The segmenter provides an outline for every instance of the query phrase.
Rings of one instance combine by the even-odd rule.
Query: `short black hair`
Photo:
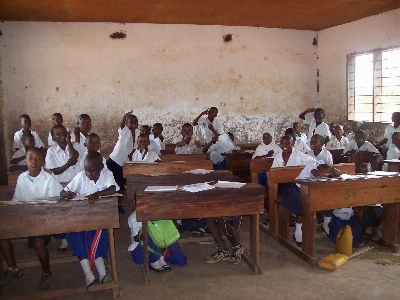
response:
[[[146,138],[149,139],[149,135],[143,134],[139,134],[138,137],[138,139],[142,137],[142,138]]]
[[[58,125],[53,126],[51,129],[51,136],[54,137],[54,130],[58,128],[64,128],[66,131],[66,128],[62,125],[56,124]]]
[[[291,128],[287,128],[284,133],[286,135],[292,135],[296,134],[294,129],[290,127]]]
[[[83,118],[84,119],[86,118],[91,119],[89,115],[87,114],[82,114],[78,116],[78,117],[77,125],[79,125]]]
[[[316,108],[315,113],[319,112],[323,115],[325,116],[325,112],[323,108]]]
[[[376,161],[378,163],[383,163],[384,159],[384,157],[380,154],[374,154],[370,159],[370,161]]]
[[[184,127],[189,127],[193,128],[192,124],[188,123],[186,123],[182,125],[182,129]]]
[[[160,123],[156,123],[152,126],[155,127],[161,127],[162,131],[163,129],[163,125]]]
[[[218,108],[216,107],[210,107],[210,111],[211,109],[215,109],[217,112],[218,114]]]
[[[317,137],[321,143],[323,145],[324,145],[325,139],[322,135],[316,134],[315,134],[311,137]]]
[[[99,165],[103,163],[103,159],[102,155],[98,152],[91,152],[87,154],[85,158],[85,164]]]
[[[366,132],[363,130],[360,129],[356,131],[355,134],[356,135],[363,135],[366,139],[367,135]]]
[[[85,143],[89,143],[87,142],[93,137],[98,137],[100,139],[99,135],[95,133],[89,133],[86,138],[85,141]]]
[[[31,119],[29,115],[25,114],[21,114],[19,117],[19,119],[20,123],[22,119]]]
[[[234,139],[234,136],[231,132],[227,132],[227,133],[233,142]]]

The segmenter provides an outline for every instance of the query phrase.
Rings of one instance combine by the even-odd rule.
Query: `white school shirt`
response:
[[[143,155],[142,154],[139,149],[136,149],[132,156],[132,161],[140,161],[153,163],[155,161],[160,159],[156,152],[152,150],[148,149],[147,153],[143,159],[142,158]]]
[[[222,153],[232,153],[232,151],[224,152],[223,151],[223,149],[219,146],[218,141],[216,143],[211,145],[208,150],[207,152],[210,153],[210,160],[214,162],[212,163],[216,165],[222,162],[225,158],[222,154]],[[236,146],[235,150],[240,150],[241,148],[237,146]]]
[[[395,159],[399,159],[400,155],[400,151],[398,147],[394,144],[390,144],[389,148],[387,152],[387,158],[388,160]]]
[[[81,158],[80,159],[80,165],[81,171],[84,171],[84,161],[87,155],[88,155],[88,152],[87,147],[84,153],[83,153]],[[102,162],[104,166],[104,168],[108,169],[106,164],[106,160],[103,156],[102,161]],[[100,151],[96,151],[99,153],[100,153]]]
[[[18,148],[23,150],[24,146],[21,141],[21,137],[23,133],[22,129],[14,133],[13,148],[14,150]],[[34,136],[35,142],[35,147],[39,148],[44,147],[44,143],[43,142],[36,131],[30,130],[31,134]]]
[[[154,134],[150,134],[149,137],[150,141],[154,141],[158,146],[160,150],[165,150],[165,137],[162,142],[159,137],[154,137]]]
[[[379,151],[369,142],[367,141],[360,147],[359,148],[355,140],[354,140],[350,142],[344,150],[343,152],[344,154],[352,150],[356,150],[356,154],[357,153],[361,151],[371,152],[379,154]]]
[[[322,148],[321,152],[316,156],[312,150],[306,154],[312,157],[318,161],[322,161],[326,164],[330,164],[329,165],[333,164],[333,160],[332,155],[329,150],[325,149],[327,148]]]
[[[385,138],[388,140],[386,144],[386,145],[390,146],[392,143],[392,134],[395,132],[400,132],[400,127],[399,125],[396,129],[392,124],[389,124],[386,128],[385,130],[384,137]]]
[[[323,122],[317,126],[316,123],[315,119],[313,116],[314,113],[309,113],[305,115],[305,119],[304,122],[309,125],[308,141],[307,145],[311,145],[310,144],[311,137],[315,134],[318,134],[324,137],[324,138],[329,137],[330,139],[331,135],[328,124],[324,122]]]
[[[140,131],[139,129],[135,129],[135,142],[133,145],[133,140],[131,130],[127,127],[122,128],[118,128],[118,140],[112,152],[109,157],[115,162],[121,166],[128,161],[128,156],[133,150],[137,148],[137,144],[139,133],[140,135]]]
[[[293,147],[294,149],[304,153],[306,154],[307,152],[311,151],[311,150],[307,144],[301,139],[296,139],[296,140]]]
[[[215,131],[220,134],[224,133],[224,131],[222,125],[218,120],[214,119],[215,120],[211,123],[208,118],[209,117],[207,117],[198,121],[198,125],[202,125],[204,127],[206,143],[209,143],[212,139],[213,136],[214,138],[214,133],[208,128],[209,124],[212,124],[214,128]]]
[[[50,130],[48,137],[48,147],[49,147],[56,144],[53,140],[51,133],[51,132]],[[71,136],[71,141],[73,141],[74,137],[74,136],[75,135]],[[70,130],[66,127],[65,127],[67,131],[68,133],[69,131]]]
[[[65,151],[57,144],[48,148],[45,160],[46,166],[48,170],[60,167],[66,164],[68,160],[70,155],[69,150],[67,144]],[[80,166],[81,164],[80,160],[81,158],[80,145],[77,143],[72,143],[73,148],[79,153],[78,161],[75,165],[71,166],[66,170],[62,173],[58,175],[53,176],[61,183],[67,183],[71,181],[77,173],[78,174],[81,170]]]
[[[86,137],[81,131],[80,133],[80,139],[79,146],[80,144],[81,153],[85,152],[86,150],[87,152],[87,149],[85,145]],[[71,142],[75,142],[75,134],[73,133],[71,133]]]
[[[332,135],[330,138],[330,139],[326,146],[328,148],[337,148],[346,147],[348,143],[349,145],[349,141],[346,137],[342,136],[340,140],[340,141],[335,137],[337,136]]]
[[[156,155],[161,155],[160,148],[154,140],[150,140],[150,143],[148,147],[149,150],[152,150],[158,154]]]
[[[259,156],[263,156],[267,154],[268,154],[268,152],[272,150],[274,152],[272,156],[273,158],[273,156],[282,152],[282,149],[276,144],[272,141],[271,142],[271,143],[267,145],[265,145],[262,141],[260,145],[257,146],[257,147],[254,154],[253,153],[252,159],[254,159]]]
[[[59,196],[62,190],[62,186],[50,172],[47,172],[42,166],[41,171],[37,177],[32,177],[29,175],[29,171],[23,172],[18,178],[15,191],[13,198],[13,201],[28,201],[36,197],[48,197]],[[35,179],[32,183],[30,179]]]
[[[388,164],[386,163],[384,163],[382,167],[382,172],[388,172]],[[368,172],[374,172],[370,163],[367,163],[367,166]]]
[[[12,159],[17,158],[18,158],[22,157],[26,155],[26,151],[25,148],[23,148],[17,151],[13,154]],[[25,165],[24,160],[21,161],[16,164],[17,165]]]
[[[352,132],[350,133],[346,136],[346,137],[349,143],[355,139],[355,134],[356,133]]]
[[[310,156],[303,153],[297,150],[293,149],[292,148],[292,152],[290,156],[286,165],[287,166],[293,166],[306,165],[309,163],[316,162],[316,160]],[[274,160],[272,165],[271,168],[282,167],[284,167],[284,161],[282,157],[282,152],[274,156]]]
[[[103,168],[100,173],[98,180],[95,182],[87,177],[84,171],[79,172],[72,180],[64,189],[64,191],[70,191],[76,193],[77,196],[85,196],[90,195],[96,192],[104,190],[111,186],[115,186],[117,191],[119,190],[119,186],[116,183],[114,179],[113,174],[110,170]]]
[[[299,136],[296,132],[296,140],[301,139],[306,145],[308,141],[307,136],[304,132],[300,132],[300,134]]]
[[[140,231],[142,227],[142,222],[138,222],[136,219],[136,211],[134,211],[128,218],[128,224],[131,230],[131,245],[128,247],[128,251],[133,251],[138,246],[139,242],[135,242],[134,238]]]
[[[176,145],[175,152],[177,154],[194,154],[196,150],[197,146],[195,144],[195,136],[193,135],[189,143],[179,147],[177,146]]]
[[[349,220],[354,214],[354,210],[350,207],[348,208],[334,209],[333,212],[333,214],[337,217],[342,220]]]

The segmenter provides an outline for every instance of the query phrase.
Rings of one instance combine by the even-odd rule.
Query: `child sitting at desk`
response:
[[[100,153],[101,144],[100,137],[95,133],[90,133],[85,139],[85,146],[86,150],[85,151],[82,155],[81,160],[80,158],[81,166],[80,164],[81,170],[84,170],[84,161],[87,155],[93,152],[98,152]],[[107,168],[105,159],[103,156],[103,163],[105,168]]]
[[[387,152],[387,159],[389,160],[396,159],[400,159],[400,132],[394,132],[392,135],[392,144],[389,145],[389,148]]]
[[[150,143],[149,136],[146,134],[140,134],[138,138],[138,149],[133,153],[132,157],[132,161],[141,162],[147,162],[151,163],[156,162],[161,162],[160,158],[159,157],[156,152],[150,149],[148,149],[148,147]]]
[[[299,122],[295,122],[292,124],[292,128],[295,130],[296,136],[296,140],[299,139],[301,139],[306,145],[308,142],[307,135],[303,132],[301,130],[301,124]]]
[[[105,168],[103,164],[103,158],[99,152],[91,152],[86,156],[84,164],[84,171],[79,172],[60,194],[63,198],[72,199],[83,195],[86,198],[89,205],[93,205],[99,201],[99,197],[110,195],[119,190],[113,176],[112,172]],[[93,231],[68,233],[66,238],[73,252],[73,256],[78,256],[81,265],[86,278],[86,290],[88,291],[95,285],[95,278],[91,269],[95,264],[100,277],[99,279],[100,283],[106,283],[112,281],[112,277],[106,274],[104,259],[107,255],[109,249],[108,236],[107,230],[91,230]]]
[[[42,150],[36,147],[32,147],[27,150],[25,162],[28,170],[19,176],[17,182],[13,201],[28,201],[36,197],[51,197],[59,195],[62,187],[52,174],[44,169],[44,159]],[[41,236],[28,237],[28,247],[35,250],[41,263],[42,271],[38,288],[40,290],[45,290],[50,288],[50,279],[51,275],[49,261],[49,254],[46,247],[50,243],[51,235],[45,235]],[[11,242],[8,238],[7,240],[0,240],[0,247],[6,262],[7,262],[8,268],[0,279],[0,287],[10,283],[15,279],[20,278],[23,274],[21,270],[17,267]]]
[[[325,138],[320,135],[316,134],[312,136],[310,143],[311,150],[306,154],[314,158],[318,161],[322,161],[326,164],[333,164],[333,160],[332,155],[324,146],[324,142]]]
[[[216,170],[226,170],[226,162],[225,158],[222,154],[223,149],[221,147],[218,142],[218,137],[214,136],[211,141],[204,146],[203,151],[205,153],[210,153],[210,158],[213,162],[213,169]],[[232,133],[228,132],[227,133],[232,141],[234,141],[234,136]],[[240,147],[236,147],[236,151],[240,150]],[[231,151],[225,152],[226,153],[232,153],[232,149]]]
[[[334,128],[334,135],[332,135],[329,141],[326,146],[328,148],[337,148],[346,147],[349,142],[347,138],[343,136],[344,131],[343,130],[343,126],[336,124],[336,125]]]
[[[21,126],[21,130],[17,131],[14,135],[13,146],[13,150],[16,151],[24,148],[22,143],[21,141],[21,137],[23,133],[29,133],[29,132],[34,136],[35,142],[36,147],[40,148],[44,148],[44,144],[40,138],[37,132],[30,129],[31,127],[31,120],[30,116],[26,114],[23,114],[19,116],[19,121]]]
[[[284,135],[291,136],[293,139],[294,143],[293,148],[306,154],[311,150],[307,144],[301,139],[297,137],[295,130],[292,128],[288,128],[287,130],[286,128]]]
[[[24,162],[27,150],[32,147],[35,147],[35,141],[34,136],[30,133],[29,132],[21,135],[21,141],[23,145],[23,148],[15,152],[10,161],[10,164],[23,165],[25,165],[25,162]]]
[[[155,123],[152,128],[152,134],[149,135],[151,141],[152,139],[158,146],[160,150],[165,150],[165,142],[164,138],[162,134],[163,130],[163,127],[161,123]]]
[[[206,139],[206,143],[210,142],[213,136],[217,136],[223,133],[224,133],[224,131],[222,125],[219,121],[214,118],[216,118],[218,113],[218,109],[215,107],[211,107],[202,112],[199,116],[195,118],[193,122],[193,126],[200,125],[202,125],[204,128]],[[199,121],[199,120],[203,115],[207,115],[207,118],[204,118]]]
[[[54,113],[52,116],[52,120],[53,126],[58,125],[63,125],[63,117],[61,113]],[[48,147],[49,147],[55,144],[52,137],[51,132],[49,132],[48,139]],[[67,129],[66,127],[67,132],[69,131],[68,127]]]
[[[343,152],[345,154],[364,154],[370,152],[376,153],[379,154],[379,152],[370,142],[366,141],[366,135],[365,131],[361,130],[359,130],[355,132],[355,139],[348,144],[345,148]]]
[[[142,125],[140,128],[140,134],[143,134],[149,136],[149,142],[148,149],[154,151],[157,155],[161,155],[160,148],[156,142],[150,138],[151,129],[149,125]]]
[[[305,122],[305,123],[310,125],[309,127],[308,140],[308,145],[309,145],[311,137],[315,134],[319,134],[325,138],[325,143],[328,142],[331,135],[329,128],[329,127],[323,120],[325,117],[325,113],[323,109],[321,108],[309,108],[303,112],[298,117],[306,121]],[[313,116],[310,115],[311,112],[314,112]]]
[[[91,119],[89,115],[85,114],[81,114],[78,118],[77,124],[78,126],[74,129],[74,133],[71,137],[72,142],[75,142],[80,145],[81,153],[82,153],[86,150],[85,143],[86,138],[90,131],[92,127]]]
[[[181,141],[176,143],[175,152],[177,154],[193,154],[200,150],[201,149],[201,145],[199,141],[198,141],[193,133],[193,126],[189,123],[185,123],[182,127],[181,133],[183,137]],[[210,140],[211,142],[211,137]]]
[[[352,126],[352,132],[349,133],[346,137],[349,142],[349,143],[354,140],[355,136],[355,132],[361,129],[362,129],[363,123],[362,121],[352,121],[351,128]]]

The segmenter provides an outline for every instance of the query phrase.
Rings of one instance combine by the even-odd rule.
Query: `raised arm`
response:
[[[131,115],[132,115],[133,111],[130,112],[126,113],[125,113],[122,119],[120,124],[120,128],[123,129],[125,126],[127,117]]]
[[[308,109],[302,112],[299,116],[299,118],[305,120],[305,115],[310,112],[314,112],[315,110],[315,108],[308,108]]]
[[[199,114],[199,116],[198,116],[194,119],[192,124],[195,126],[198,125],[198,122],[200,118],[204,115],[207,115],[209,110],[210,109],[206,109],[206,110]]]

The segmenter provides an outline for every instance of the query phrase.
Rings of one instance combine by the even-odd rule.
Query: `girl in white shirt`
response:
[[[333,164],[333,159],[331,154],[324,146],[324,137],[321,136],[317,134],[315,134],[311,139],[310,143],[311,149],[307,154],[312,157],[316,159],[318,161],[322,161],[326,164]]]
[[[343,128],[342,126],[337,124],[334,128],[334,131],[335,135],[331,136],[330,140],[329,141],[326,146],[328,148],[340,148],[345,147],[347,146],[349,142],[347,138],[343,136]]]
[[[150,143],[149,136],[146,134],[140,134],[138,140],[138,149],[133,153],[132,157],[132,161],[143,162],[147,162],[151,163],[156,162],[161,162],[160,158],[156,152],[150,149],[148,149],[148,147]]]

